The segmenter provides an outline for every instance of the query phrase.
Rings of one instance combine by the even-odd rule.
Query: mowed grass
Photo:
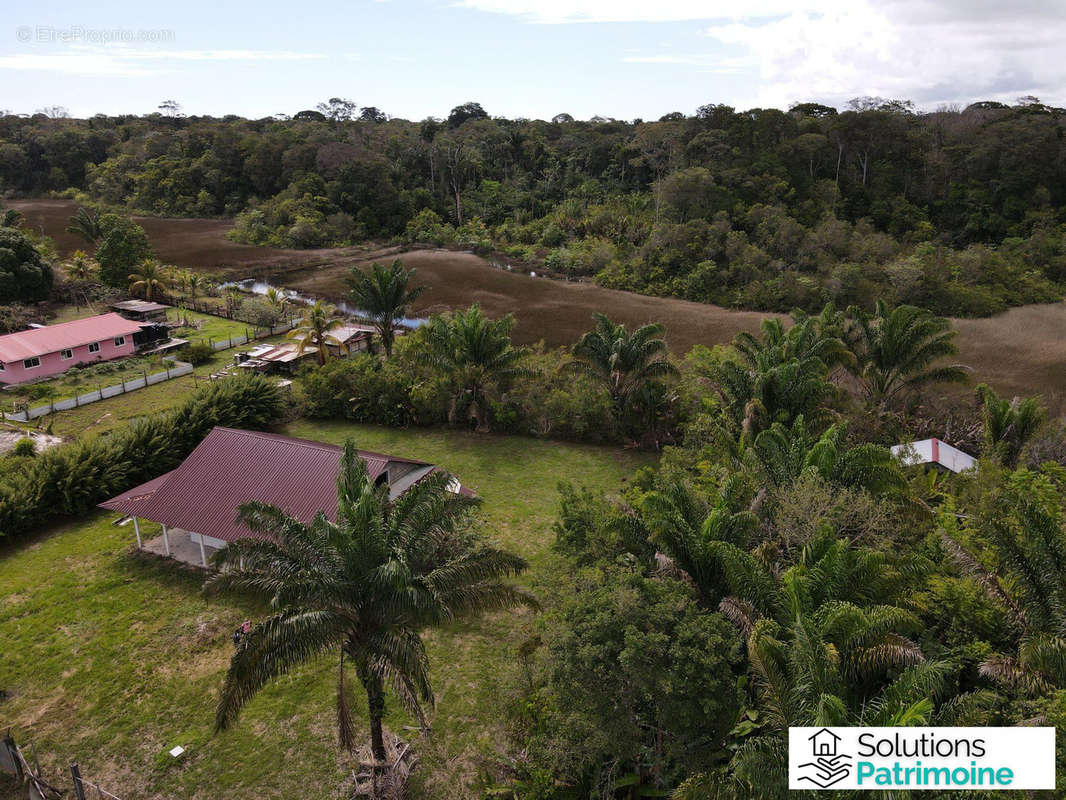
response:
[[[167,312],[167,317],[170,322],[181,322],[188,321],[191,325],[181,327],[175,330],[172,335],[178,338],[188,339],[191,343],[200,342],[219,342],[253,333],[254,326],[242,322],[221,317],[188,310],[171,308]]]
[[[113,527],[114,513],[100,512],[0,549],[0,641],[4,642],[0,686],[12,695],[0,704],[0,726],[11,725],[18,741],[32,742],[46,772],[60,782],[70,760],[78,760],[84,775],[123,798],[342,797],[352,764],[337,751],[334,730],[335,658],[323,658],[297,670],[267,688],[247,707],[235,729],[214,736],[211,725],[215,699],[232,651],[230,633],[245,617],[258,618],[264,611],[236,598],[206,600],[200,593],[201,577],[173,563],[133,554],[131,527]],[[560,478],[609,493],[649,457],[612,449],[511,437],[480,436],[456,431],[402,431],[346,424],[299,422],[280,428],[286,434],[339,443],[350,437],[362,448],[428,460],[447,467],[482,495],[485,533],[531,560],[530,576],[559,566],[549,550]],[[387,728],[417,742],[421,761],[415,786],[422,797],[460,797],[474,783],[479,765],[491,759],[503,737],[499,678],[529,626],[531,612],[503,613],[426,634],[438,703],[428,741],[403,728],[413,723],[390,696]],[[365,726],[365,699],[356,685],[356,716]],[[189,752],[176,762],[165,752],[179,743]]]

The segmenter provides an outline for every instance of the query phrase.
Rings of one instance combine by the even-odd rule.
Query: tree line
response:
[[[503,256],[619,288],[760,309],[820,308],[826,301],[870,307],[878,296],[951,314],[989,314],[1011,305],[1059,298],[1066,273],[1063,232],[1066,174],[1062,111],[1025,97],[1014,106],[988,102],[918,114],[908,102],[861,97],[842,110],[804,102],[787,111],[704,105],[694,115],[670,114],[657,121],[575,120],[562,113],[551,121],[493,118],[475,102],[456,107],[446,119],[402,120],[334,97],[315,111],[259,120],[161,115],[89,118],[0,117],[0,189],[25,194],[60,192],[113,207],[161,215],[236,217],[235,239],[284,247],[323,247],[371,238],[393,238],[499,251]]]

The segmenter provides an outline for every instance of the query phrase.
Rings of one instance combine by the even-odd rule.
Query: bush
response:
[[[52,448],[42,453],[20,472],[17,482],[0,484],[0,538],[22,534],[59,516],[85,514],[101,501],[175,468],[214,426],[221,425],[240,428],[261,429],[278,419],[284,411],[283,397],[277,386],[263,376],[250,375],[214,382],[200,389],[182,405],[168,412],[144,418],[115,433]]]
[[[28,437],[24,437],[19,439],[15,444],[12,451],[12,455],[19,457],[33,457],[36,453],[36,445],[33,439]]]
[[[727,755],[721,743],[735,720],[741,699],[733,669],[741,654],[736,633],[722,615],[700,611],[683,585],[673,580],[652,580],[606,564],[578,571],[570,580],[575,583],[538,622],[538,637],[533,642],[513,708],[518,737],[531,767],[548,770],[578,796],[599,796],[594,787],[610,786],[624,774],[646,771],[669,785],[682,779],[688,771],[709,767]]]
[[[191,344],[183,351],[181,355],[183,359],[194,366],[199,366],[209,362],[214,358],[215,352],[211,345],[205,342],[197,342]]]

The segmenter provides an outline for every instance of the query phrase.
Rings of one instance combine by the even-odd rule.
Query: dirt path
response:
[[[516,339],[525,344],[542,340],[552,346],[572,344],[592,323],[592,313],[599,310],[629,325],[659,320],[667,325],[669,343],[675,352],[684,352],[697,342],[707,345],[729,342],[739,330],[755,331],[767,313],[740,311],[669,298],[656,298],[602,288],[588,283],[570,283],[530,277],[526,271],[497,269],[476,255],[442,250],[422,250],[403,253],[403,263],[418,270],[418,281],[432,287],[415,311],[421,314],[478,303],[492,316],[513,312],[517,318]],[[339,296],[344,290],[344,276],[351,267],[396,257],[398,249],[373,245],[330,250],[297,251],[239,245],[224,238],[232,223],[222,220],[189,220],[145,217],[136,219],[145,227],[161,260],[188,268],[243,277],[270,277],[281,285],[327,296]],[[959,333],[960,361],[973,367],[976,380],[988,382],[1000,392],[1010,394],[1043,394],[1054,411],[1060,410],[1066,397],[1066,303],[1018,308],[993,318],[954,320]],[[81,245],[80,240],[63,230],[77,204],[59,200],[12,201],[26,216],[26,225],[53,237],[63,254]]]

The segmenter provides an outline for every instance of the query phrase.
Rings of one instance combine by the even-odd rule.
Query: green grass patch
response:
[[[111,525],[114,513],[101,512],[0,549],[0,641],[4,641],[0,686],[12,695],[0,704],[0,725],[11,725],[19,741],[32,741],[48,776],[60,778],[70,760],[79,760],[83,774],[121,797],[341,797],[352,764],[336,750],[333,703],[335,663],[332,657],[303,667],[269,687],[247,708],[235,730],[213,736],[211,726],[214,702],[232,650],[230,633],[243,618],[263,613],[238,599],[204,600],[199,591],[201,579],[175,564],[132,554],[133,530]],[[649,457],[613,449],[512,437],[481,436],[455,431],[392,430],[374,427],[301,421],[281,428],[285,434],[338,443],[351,436],[362,448],[433,461],[452,471],[482,496],[485,532],[532,561],[527,582],[558,564],[549,551],[560,478],[609,492]],[[426,634],[437,698],[431,739],[417,742],[422,760],[415,783],[423,797],[463,797],[484,760],[492,758],[503,735],[497,680],[528,627],[529,613],[508,613]],[[413,723],[390,697],[387,728],[411,738],[402,727]],[[190,752],[177,763],[165,752],[178,743]],[[357,718],[365,721],[365,700],[358,695]]]
[[[161,355],[149,356],[134,356],[87,364],[83,366],[75,365],[66,372],[44,381],[16,386],[5,390],[0,395],[4,403],[5,410],[13,410],[14,403],[25,403],[31,408],[92,392],[166,370],[166,364]]]
[[[202,341],[206,342],[210,341],[215,342],[224,341],[254,332],[254,326],[246,323],[188,310],[172,308],[167,311],[167,318],[169,322],[181,321],[190,323],[173,331],[172,335],[178,338],[187,339],[191,342]]]

